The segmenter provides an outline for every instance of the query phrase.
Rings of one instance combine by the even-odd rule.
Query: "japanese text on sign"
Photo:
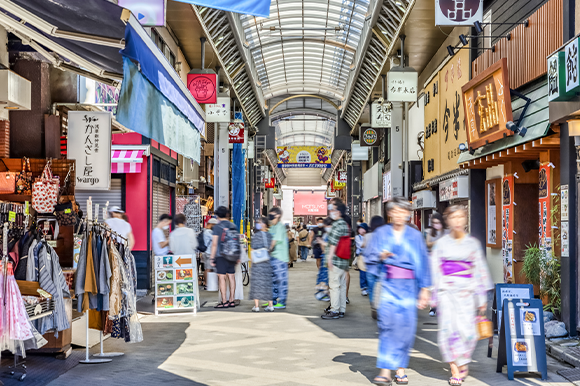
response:
[[[418,77],[418,73],[413,71],[403,72],[390,70],[388,74],[388,85],[387,89],[388,93],[388,100],[394,102],[394,101],[407,102],[413,102],[417,100]]]

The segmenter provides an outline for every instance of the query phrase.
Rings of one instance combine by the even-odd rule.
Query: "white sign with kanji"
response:
[[[566,92],[576,88],[580,85],[579,67],[579,40],[575,39],[565,47],[565,56],[566,78]]]
[[[68,111],[68,125],[67,150],[68,158],[76,160],[76,173],[75,190],[109,190],[111,178],[111,124],[112,116],[111,112],[75,111]]]
[[[415,71],[396,71],[392,70],[388,72],[387,81],[388,101],[393,102],[414,102],[417,100],[418,78],[418,73]]]
[[[206,104],[206,111],[205,109],[206,117],[206,122],[221,122],[223,123],[231,121],[230,110],[230,97],[217,97],[217,104]]]
[[[372,103],[371,108],[371,127],[376,128],[391,128],[391,111],[390,106],[391,104],[387,102],[381,103],[377,101]]]

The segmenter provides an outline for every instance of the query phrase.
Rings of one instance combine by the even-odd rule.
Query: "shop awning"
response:
[[[143,162],[143,156],[149,155],[149,146],[127,146],[113,145],[111,152],[111,173],[141,173],[141,166]]]
[[[0,0],[0,24],[8,28],[57,67],[81,73],[104,82],[123,78],[123,92],[127,95],[119,101],[117,120],[130,129],[162,143],[175,151],[199,162],[199,136],[204,134],[205,113],[193,97],[179,76],[134,16],[118,6],[106,0]],[[142,105],[139,98],[126,97],[135,88],[133,84],[137,78],[141,90],[154,97],[157,104]],[[139,74],[130,73],[126,66],[127,59],[138,63]],[[169,122],[170,132],[159,133],[157,125]],[[157,119],[138,120],[134,117],[139,114]],[[182,142],[185,137],[191,141]],[[155,111],[149,111],[156,105]]]

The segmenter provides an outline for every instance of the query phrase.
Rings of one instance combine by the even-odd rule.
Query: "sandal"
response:
[[[450,386],[460,386],[463,382],[463,380],[461,378],[451,377],[448,382]]]
[[[392,380],[386,377],[382,376],[379,376],[375,377],[372,383],[375,385],[382,386],[391,386],[392,384]]]
[[[401,375],[403,376],[398,375],[395,375],[395,383],[398,385],[407,385],[408,383],[408,379],[407,375]]]
[[[221,302],[219,303],[215,306],[213,307],[216,308],[220,309],[224,308],[228,308],[229,307],[229,303],[223,303]]]
[[[236,306],[235,302],[231,301],[233,302],[229,302],[228,305],[230,308],[234,308]]]

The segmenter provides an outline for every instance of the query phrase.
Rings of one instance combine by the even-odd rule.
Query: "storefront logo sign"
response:
[[[544,198],[548,197],[548,182],[546,169],[542,168],[539,173],[539,198]]]
[[[197,74],[191,74],[191,73],[187,75],[187,85],[189,90],[198,103],[211,104],[215,104],[217,101],[217,90],[216,86],[217,82],[217,76],[215,73]]]
[[[483,0],[436,0],[435,5],[436,10],[435,21],[435,26],[473,26],[474,21],[482,21],[483,13]]]
[[[234,122],[229,124],[228,131],[229,139],[229,143],[244,143],[244,123],[242,122]]]
[[[579,45],[578,43],[578,39],[574,39],[573,41],[566,46],[565,51],[566,75],[566,92],[576,88],[580,85],[580,80],[578,72],[578,66],[579,60],[578,49]]]
[[[206,122],[220,122],[225,123],[230,122],[231,113],[230,112],[230,97],[217,97],[217,104],[206,104],[205,115],[206,113]]]
[[[408,71],[397,71],[393,69],[389,71],[387,75],[388,93],[388,100],[394,102],[396,101],[401,102],[417,102],[418,73],[411,68],[408,68]]]
[[[362,138],[365,145],[368,146],[372,146],[377,143],[378,138],[378,134],[376,130],[372,128],[366,128],[368,129],[364,130]]]
[[[381,103],[377,101],[371,104],[371,126],[378,128],[391,128],[391,104],[388,102]]]
[[[345,171],[338,171],[337,176],[337,181],[340,183],[347,183],[347,172]]]

